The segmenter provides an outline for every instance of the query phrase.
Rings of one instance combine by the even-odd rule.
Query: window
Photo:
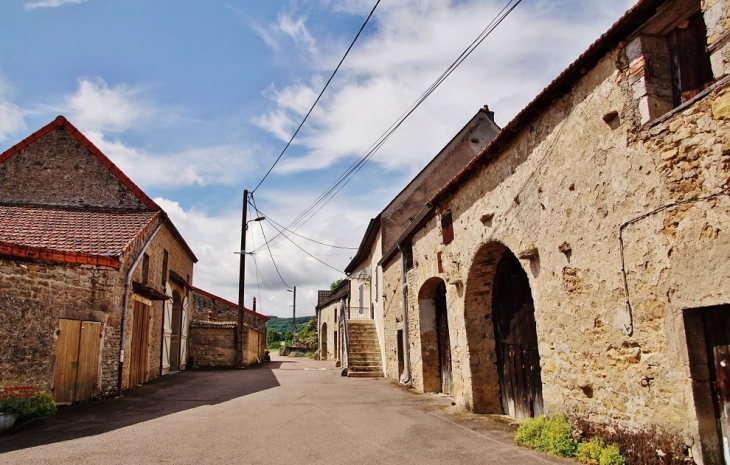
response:
[[[141,274],[142,274],[141,278],[141,282],[144,284],[148,284],[149,272],[149,255],[145,253],[143,256]]]
[[[650,122],[693,98],[712,84],[714,80],[707,48],[707,32],[699,0],[679,0],[649,20],[627,44],[625,49],[629,82],[638,101],[642,123]]]
[[[163,249],[163,257],[162,270],[161,283],[163,287],[164,288],[167,282],[168,276],[168,251]]]
[[[442,236],[444,244],[448,244],[453,241],[454,237],[452,215],[450,211],[442,216],[441,220]]]
[[[406,270],[410,270],[414,267],[413,252],[412,243],[402,245],[402,251],[404,258],[405,262]]]

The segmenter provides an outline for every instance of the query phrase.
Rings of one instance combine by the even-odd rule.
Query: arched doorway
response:
[[[171,326],[170,353],[170,371],[176,371],[180,369],[180,351],[181,337],[182,305],[182,300],[178,290],[173,290],[173,300]]]
[[[320,335],[321,333],[321,343],[320,360],[327,360],[328,356],[328,347],[327,342],[328,344],[327,331],[327,324],[325,321],[322,325]]]
[[[441,392],[449,395],[453,393],[451,354],[451,348],[448,324],[448,316],[446,300],[446,287],[444,281],[438,278],[431,278],[424,283],[419,293],[419,304],[422,360],[423,380],[423,387],[425,392]]]
[[[540,370],[540,360],[533,301],[527,275],[514,254],[507,249],[497,266],[492,303],[492,319],[497,343],[495,346],[499,370],[501,401],[504,412],[517,419],[528,418],[540,415],[543,411],[542,386]]]
[[[542,414],[543,408],[539,355],[533,302],[528,278],[519,261],[503,243],[491,242],[481,247],[475,256],[469,271],[464,300],[465,304],[465,322],[471,374],[471,406],[474,411],[482,413],[505,413],[519,419]]]

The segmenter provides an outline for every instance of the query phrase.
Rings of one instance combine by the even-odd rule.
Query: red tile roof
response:
[[[238,308],[237,304],[216,295],[210,293],[199,288],[193,287],[193,291],[197,293],[207,297],[218,301],[233,308]],[[259,313],[252,310],[244,307],[244,312],[256,317],[266,321],[270,320],[270,317]]]
[[[120,256],[126,252],[136,238],[154,224],[154,220],[162,213],[153,211],[99,211],[30,206],[16,206],[0,205],[0,254],[64,262],[97,264],[116,267]]]

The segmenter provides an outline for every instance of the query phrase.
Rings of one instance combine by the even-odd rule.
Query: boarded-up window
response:
[[[412,244],[403,244],[402,251],[404,258],[406,266],[406,270],[412,269],[414,265],[413,254]]]
[[[142,271],[141,282],[144,284],[148,284],[149,272],[149,255],[145,253],[143,256],[142,265]]]
[[[450,243],[454,238],[453,225],[452,216],[451,212],[447,212],[447,213],[443,215],[441,219],[441,223],[443,243],[446,244]]]
[[[714,81],[708,52],[706,46],[706,28],[702,14],[698,13],[682,23],[666,36],[669,48],[671,60],[674,106],[677,106],[689,100],[706,88]]]
[[[163,259],[162,268],[161,283],[163,287],[164,287],[167,282],[168,276],[168,251],[163,249]]]

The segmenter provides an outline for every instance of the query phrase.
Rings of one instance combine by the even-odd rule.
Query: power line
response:
[[[263,227],[260,222],[259,222],[266,247],[268,251],[275,269],[276,269],[278,275],[283,284],[288,288],[292,288],[286,282],[282,276],[280,272],[272,254],[269,246],[269,242],[266,238],[265,233]],[[260,213],[254,204],[254,210],[255,208],[258,213]]]
[[[447,78],[460,66],[463,62],[504,20],[523,0],[509,0],[508,2],[469,46],[447,68],[411,106],[376,140],[364,154],[355,161],[321,194],[302,212],[288,225],[286,230],[292,232],[307,222],[319,212],[338,193],[342,190],[405,121],[440,85]],[[284,234],[280,231],[278,235],[273,237],[272,241],[277,239]]]
[[[358,250],[358,248],[346,247],[329,244],[324,243],[304,236],[288,229],[272,219],[267,215],[267,220],[272,223],[276,225],[283,230],[308,241],[316,243],[324,246],[338,249],[353,250]]]
[[[282,151],[261,180],[251,192],[252,195],[266,179],[282,157],[297,135],[312,112],[326,90],[342,64],[362,32],[372,16],[380,2],[380,0],[377,1],[373,8],[351,43],[335,69],[329,78],[324,87],[298,127]]]

